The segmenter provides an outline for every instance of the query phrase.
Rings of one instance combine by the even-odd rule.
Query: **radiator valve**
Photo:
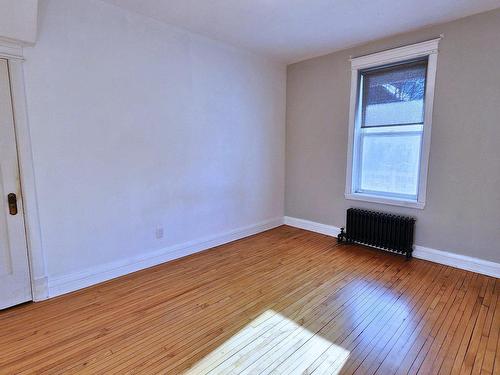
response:
[[[337,238],[338,240],[338,242],[345,242],[346,240],[346,235],[344,231],[346,229],[342,227],[341,229],[340,227],[340,232]]]

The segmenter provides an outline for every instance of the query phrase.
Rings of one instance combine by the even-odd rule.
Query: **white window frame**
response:
[[[437,65],[438,48],[440,38],[351,59],[351,85],[349,119],[348,146],[345,199],[378,203],[422,209],[425,207],[429,156],[430,150],[435,81]],[[388,196],[374,195],[356,192],[353,177],[358,176],[356,159],[360,157],[359,151],[360,129],[361,124],[359,113],[359,86],[360,70],[381,67],[385,65],[403,62],[422,57],[428,57],[425,98],[424,103],[424,122],[421,148],[417,200],[399,198]]]

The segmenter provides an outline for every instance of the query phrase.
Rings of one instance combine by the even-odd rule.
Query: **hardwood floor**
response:
[[[402,257],[358,246],[338,245],[333,238],[289,227],[284,226],[260,234],[45,302],[20,306],[0,313],[0,374],[46,373],[51,374],[123,374],[128,373],[161,374],[220,374],[235,373],[258,374],[338,374],[448,374],[453,373],[500,374],[500,319],[499,280],[449,267],[414,259],[408,262]]]

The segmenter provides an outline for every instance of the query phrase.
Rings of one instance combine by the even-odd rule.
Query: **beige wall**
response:
[[[347,207],[361,207],[411,215],[417,218],[416,244],[500,262],[500,9],[449,23],[401,35],[298,63],[288,67],[287,91],[286,208],[286,215],[336,226],[344,226],[346,212]],[[427,196],[427,204],[424,210],[411,209],[344,200],[350,80],[350,56],[358,56],[438,37],[441,33],[445,35],[440,45],[436,86]]]

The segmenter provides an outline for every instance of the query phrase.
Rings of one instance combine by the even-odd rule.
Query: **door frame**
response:
[[[24,210],[24,217],[28,259],[29,263],[32,297],[33,301],[40,301],[49,298],[48,285],[48,280],[43,249],[35,180],[34,167],[30,133],[28,117],[23,67],[24,57],[23,46],[0,38],[0,57],[8,61],[16,142],[18,158],[21,190]]]

